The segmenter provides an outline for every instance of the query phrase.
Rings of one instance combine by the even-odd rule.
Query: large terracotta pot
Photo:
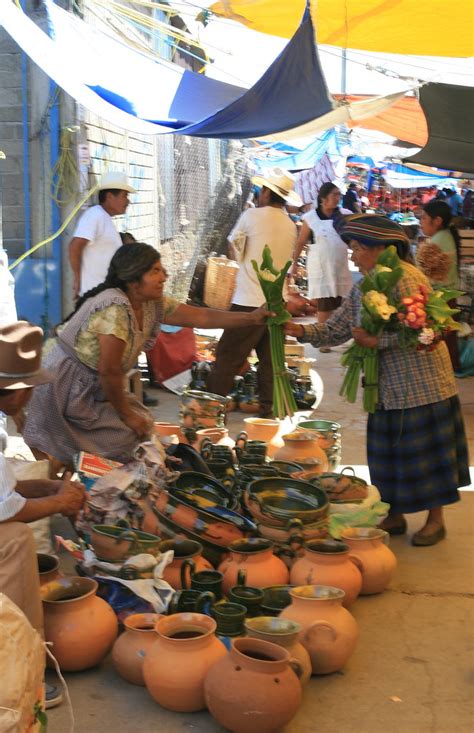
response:
[[[276,451],[274,456],[275,460],[295,462],[307,469],[310,467],[316,474],[328,471],[328,459],[324,450],[320,447],[317,434],[307,431],[295,431],[282,436],[284,442],[284,446]]]
[[[163,575],[163,579],[169,583],[174,589],[181,589],[184,587],[190,587],[191,579],[191,572],[195,572],[213,569],[212,564],[202,557],[203,548],[201,544],[192,540],[164,540],[159,545],[160,552],[165,552],[171,550],[174,552],[174,559],[164,570]],[[182,578],[186,581],[183,587]]]
[[[155,628],[156,622],[162,617],[158,614],[144,613],[129,615],[124,622],[125,630],[117,639],[112,650],[112,660],[115,668],[119,675],[132,684],[144,686],[143,667],[144,658],[152,645],[157,639]]]
[[[360,591],[361,595],[380,593],[388,586],[396,568],[397,562],[395,555],[387,546],[385,542],[389,535],[383,530],[376,528],[347,528],[342,531],[342,537],[359,563],[358,567],[362,576],[362,586]]]
[[[341,425],[337,422],[326,420],[303,420],[296,426],[296,430],[311,431],[317,435],[319,445],[325,452],[328,458],[330,471],[335,471],[338,467],[341,461]]]
[[[304,555],[295,562],[290,571],[290,583],[297,586],[306,585],[324,585],[333,586],[341,589],[345,592],[344,605],[349,606],[355,601],[360,592],[362,584],[362,578],[357,559],[349,553],[349,547],[344,543],[332,540],[317,539],[304,542]]]
[[[261,617],[250,618],[245,621],[245,626],[249,637],[260,639],[274,643],[286,649],[291,657],[299,666],[296,667],[297,675],[302,686],[307,685],[312,673],[312,667],[310,658],[307,651],[300,642],[298,637],[302,627],[296,622],[289,619],[277,618],[270,616],[259,616]]]
[[[52,555],[41,553],[37,553],[37,559],[40,582],[41,586],[57,578],[62,577],[62,574],[59,569],[59,562],[58,558]]]
[[[99,584],[93,579],[73,576],[52,581],[42,586],[41,591],[44,612],[45,640],[53,643],[52,652],[57,660],[62,671],[80,671],[97,665],[109,651],[117,635],[118,625],[116,616],[110,605],[95,595]]]
[[[208,709],[215,719],[224,727],[234,733],[275,733],[295,716],[301,701],[301,686],[289,663],[290,656],[286,650],[270,642],[251,638],[240,638],[233,641],[230,653],[211,668],[205,680],[205,697]]]
[[[326,674],[334,672],[342,668],[354,651],[358,635],[358,626],[352,615],[341,605],[345,594],[341,589],[327,586],[315,585],[307,585],[294,588],[290,592],[292,603],[281,612],[280,617],[294,620],[302,626],[299,639],[310,655],[313,674]]]
[[[179,613],[162,618],[156,623],[157,640],[146,655],[143,667],[144,677],[147,688],[153,698],[164,708],[179,712],[191,712],[204,709],[206,705],[204,694],[204,680],[209,669],[228,653],[223,643],[215,637],[216,622],[206,615],[195,613]]]
[[[283,561],[273,554],[273,542],[262,538],[246,538],[232,543],[229,547],[229,556],[219,565],[218,569],[223,575],[223,590],[226,595],[229,589],[238,584],[239,571],[244,571],[246,584],[258,588],[262,588],[268,585],[286,585],[289,581],[289,570]]]
[[[250,440],[259,440],[267,443],[267,456],[272,459],[278,450],[283,447],[284,443],[280,434],[281,426],[280,420],[255,417],[244,418],[245,429]]]

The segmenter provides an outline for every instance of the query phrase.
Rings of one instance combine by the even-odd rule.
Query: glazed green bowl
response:
[[[261,512],[281,520],[290,520],[298,517],[305,523],[310,523],[318,522],[326,516],[329,510],[329,502],[327,496],[323,490],[309,482],[283,477],[257,479],[248,485],[248,496],[259,504]]]

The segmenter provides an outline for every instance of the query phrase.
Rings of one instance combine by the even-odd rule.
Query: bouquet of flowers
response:
[[[441,289],[431,290],[421,285],[417,292],[395,300],[394,288],[403,275],[402,265],[394,246],[390,246],[382,252],[373,271],[364,277],[359,286],[362,292],[362,308],[361,327],[370,334],[378,335],[387,330],[397,333],[402,348],[414,348],[421,350],[432,351],[447,331],[460,328],[452,317],[459,311],[450,307],[447,302],[463,294],[459,291]],[[347,368],[340,393],[353,403],[356,399],[360,375],[364,374],[364,394],[363,403],[365,411],[374,412],[378,401],[378,350],[353,343],[344,354],[341,361]]]
[[[268,319],[273,375],[273,411],[276,418],[283,418],[287,415],[291,417],[297,409],[296,403],[291,389],[285,364],[284,345],[284,337],[282,324],[291,318],[290,313],[286,310],[282,295],[283,287],[287,271],[291,264],[291,260],[279,271],[275,269],[269,248],[266,244],[263,251],[262,262],[259,269],[256,261],[252,259],[252,265],[257,275],[261,287],[265,297],[268,309],[276,314]]]

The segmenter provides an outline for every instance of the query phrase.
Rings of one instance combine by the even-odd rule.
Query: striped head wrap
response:
[[[337,230],[342,239],[348,244],[351,240],[355,240],[361,244],[369,247],[373,247],[382,245],[387,246],[401,244],[409,244],[409,238],[402,227],[385,216],[374,214],[357,214],[353,216],[345,217],[338,223]]]

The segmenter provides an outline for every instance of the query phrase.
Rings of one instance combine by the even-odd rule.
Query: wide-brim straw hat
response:
[[[132,193],[136,193],[136,189],[132,187],[125,173],[120,171],[109,171],[103,174],[99,183],[98,190],[112,189],[123,190]]]
[[[286,171],[280,168],[273,168],[266,177],[258,175],[252,178],[252,184],[259,186],[264,186],[274,192],[286,201],[288,204],[299,207],[303,205],[303,202],[299,195],[293,190],[295,185],[295,179],[293,175]]]
[[[25,321],[19,321],[0,329],[0,389],[25,389],[49,382],[53,380],[53,375],[41,368],[41,356],[43,337],[43,331],[38,327],[32,325]]]

